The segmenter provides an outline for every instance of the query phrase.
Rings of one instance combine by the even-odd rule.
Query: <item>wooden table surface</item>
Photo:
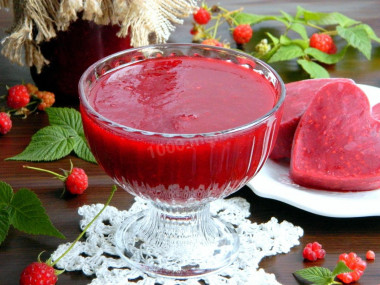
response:
[[[36,259],[41,251],[53,252],[60,243],[74,240],[79,233],[77,208],[85,204],[104,203],[114,182],[96,165],[91,164],[72,156],[57,161],[46,163],[26,163],[31,165],[58,171],[62,168],[69,169],[69,159],[77,166],[85,169],[89,176],[89,188],[84,195],[67,198],[60,198],[62,183],[46,174],[33,172],[22,167],[25,162],[5,161],[4,159],[19,153],[27,146],[32,135],[38,130],[48,124],[46,114],[40,112],[25,119],[14,119],[14,126],[10,133],[0,138],[0,180],[9,183],[15,190],[25,187],[33,190],[41,200],[55,226],[66,236],[67,240],[25,234],[12,228],[5,241],[0,246],[0,284],[7,285],[18,284],[19,276],[24,267]],[[312,264],[302,261],[302,249],[308,242],[319,241],[327,251],[326,258],[313,264],[330,268],[334,267],[340,253],[354,251],[363,257],[368,249],[372,249],[380,256],[380,217],[350,218],[339,219],[326,217],[307,212],[277,201],[258,197],[245,186],[235,194],[246,198],[251,204],[252,220],[258,223],[266,222],[274,215],[279,221],[286,220],[304,229],[304,235],[301,239],[301,245],[292,248],[290,252],[264,259],[259,265],[268,272],[274,273],[281,284],[291,285],[298,284],[292,275],[292,272]],[[250,1],[246,0],[234,1],[223,0],[223,6],[230,9],[244,7],[247,12],[262,14],[275,14],[281,10],[294,14],[298,4],[308,9],[327,12],[338,11],[372,26],[378,35],[380,35],[380,0],[353,1],[337,0],[332,2],[328,1]],[[331,76],[336,77],[346,77],[354,79],[358,83],[380,86],[380,45],[375,43],[371,61],[367,61],[362,55],[351,49],[342,62],[330,68]],[[12,85],[22,82],[31,82],[29,69],[9,63],[4,57],[0,56],[0,84]],[[292,62],[275,66],[286,83],[304,78],[302,71]],[[380,261],[369,263],[365,273],[358,284],[375,285],[380,283]],[[59,284],[87,284],[92,280],[78,272],[66,272],[59,277]],[[191,42],[189,31],[191,27],[191,20],[189,19],[171,35],[170,42]],[[111,204],[121,209],[127,209],[133,201],[132,196],[122,190],[117,192]],[[4,36],[4,29],[10,26],[12,14],[5,10],[0,10],[0,37]],[[271,29],[280,28],[274,23],[260,24],[254,32],[259,32],[269,25]],[[0,93],[4,93],[6,89],[1,85]],[[208,1],[209,4],[217,1]]]

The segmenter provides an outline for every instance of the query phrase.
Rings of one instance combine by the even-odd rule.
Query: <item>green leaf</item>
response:
[[[360,26],[357,26],[349,28],[345,28],[338,26],[337,29],[338,34],[348,42],[348,44],[356,48],[365,55],[365,57],[369,60],[371,57],[371,49],[372,49],[370,37],[368,36],[367,32],[364,27]]]
[[[331,283],[335,277],[329,269],[321,267],[311,267],[303,269],[294,272],[294,275],[298,278],[308,281],[315,285],[324,285],[331,284]]]
[[[311,56],[317,60],[317,61],[328,64],[334,64],[340,61],[344,56],[346,52],[347,48],[347,46],[345,46],[339,53],[333,54],[328,54],[317,49],[313,48],[306,48],[304,52],[308,55]]]
[[[290,29],[294,31],[295,32],[300,35],[303,40],[308,40],[308,36],[305,26],[299,23],[292,23],[290,27]]]
[[[325,68],[324,68],[320,65],[314,62],[303,59],[299,59],[296,63],[300,64],[303,69],[309,74],[311,78],[328,78],[330,77],[329,74]]]
[[[10,224],[9,214],[7,210],[3,209],[0,209],[0,244],[4,241],[7,235],[9,230]]]
[[[295,44],[299,46],[304,50],[305,49],[309,46],[309,39],[305,40],[301,39],[293,39],[292,41],[291,39],[291,44]]]
[[[297,6],[297,10],[296,12],[295,19],[299,21],[300,21],[304,20],[300,18],[304,18],[304,13],[305,9],[300,6]]]
[[[7,159],[12,160],[41,161],[50,161],[59,159],[67,155],[72,151],[74,147],[76,134],[68,129],[63,128],[58,126],[48,126],[38,131],[35,135],[33,135],[30,143],[23,152],[15,156]]]
[[[28,189],[21,189],[15,193],[12,201],[10,205],[12,209],[10,217],[11,224],[17,229],[25,232],[31,234],[36,234],[47,235],[61,238],[65,238],[63,234],[58,231],[52,224],[41,203],[36,194]]]
[[[287,36],[283,35],[281,35],[280,38],[280,44],[284,45],[288,45],[291,44],[292,40],[292,39]]]
[[[336,12],[331,13],[315,12],[302,9],[302,14],[306,22],[310,22],[319,25],[339,25],[343,27],[348,27],[359,23],[361,23],[348,17],[340,13]]]
[[[59,108],[53,107],[55,108],[47,108],[46,111],[48,115],[49,119],[50,125],[55,126],[60,126],[66,128],[72,129],[73,130],[78,134],[83,134],[83,129],[81,117],[80,113],[76,110],[71,108]]]
[[[282,46],[278,49],[276,53],[274,53],[272,57],[269,59],[269,63],[280,61],[284,61],[293,59],[302,56],[304,53],[302,49],[302,48],[297,45],[289,45],[285,46]]]
[[[270,33],[268,32],[266,32],[266,34],[270,39],[274,45],[277,45],[279,43],[279,39]]]
[[[97,163],[95,158],[91,152],[88,145],[84,135],[82,135],[75,138],[75,142],[73,150],[78,157],[82,159],[93,163]]]
[[[367,33],[367,34],[370,38],[371,39],[379,43],[380,43],[380,39],[369,25],[365,24],[359,24],[361,25],[357,25],[356,28],[360,28],[364,29]]]
[[[11,202],[13,197],[13,192],[12,187],[8,184],[4,182],[0,181],[0,208],[8,206]]]
[[[348,272],[352,272],[354,270],[352,270],[343,262],[341,261],[340,260],[334,269],[332,273],[335,276],[339,274]]]
[[[288,22],[292,22],[294,19],[292,16],[284,11],[280,11],[281,13]]]

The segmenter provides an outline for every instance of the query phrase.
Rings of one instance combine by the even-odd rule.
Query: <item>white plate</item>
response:
[[[248,182],[247,186],[251,188],[255,194],[262,197],[277,200],[307,211],[313,213],[325,216],[345,218],[352,217],[380,216],[380,189],[368,191],[349,192],[329,191],[317,189],[306,188],[293,183],[289,176],[289,164],[282,162],[277,162],[269,159],[265,164],[262,169],[252,180]],[[371,86],[358,84],[359,87],[367,94],[371,107],[380,102],[380,88]]]

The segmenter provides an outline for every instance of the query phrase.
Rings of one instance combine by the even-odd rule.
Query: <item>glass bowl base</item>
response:
[[[232,225],[224,222],[216,217],[211,216],[208,204],[189,208],[184,208],[163,206],[153,203],[147,209],[127,218],[116,232],[115,243],[119,255],[127,261],[133,268],[137,268],[150,275],[161,276],[178,279],[186,279],[216,272],[232,263],[237,257],[239,246],[239,238]]]

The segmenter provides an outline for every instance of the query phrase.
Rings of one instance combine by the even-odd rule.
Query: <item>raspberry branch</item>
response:
[[[246,52],[269,63],[293,60],[312,78],[323,78],[330,76],[324,65],[334,64],[342,60],[348,48],[354,48],[358,50],[369,60],[371,57],[372,41],[380,43],[380,39],[369,25],[360,22],[337,12],[327,13],[309,11],[299,6],[294,16],[283,11],[278,15],[263,15],[243,13],[242,9],[230,11],[220,6],[215,5],[210,9],[203,3],[202,8],[203,14],[207,14],[208,21],[201,21],[204,19],[193,16],[195,22],[191,33],[193,37],[192,41],[215,46],[230,47],[230,43],[225,40],[221,41],[217,31],[224,23],[228,24],[237,48]],[[252,26],[267,21],[277,21],[286,27],[281,35],[273,35],[268,32],[264,38],[256,38],[253,34]],[[335,44],[335,37],[340,37],[345,43],[339,50]],[[249,42],[256,42],[254,49],[250,51],[251,45],[245,45]],[[310,28],[315,30],[309,35]]]
[[[111,193],[107,201],[103,207],[97,214],[83,230],[80,235],[79,235],[65,252],[50,265],[53,266],[57,264],[75,245],[83,236],[91,225],[96,221],[96,220],[102,213],[110,203],[113,197],[115,192],[117,191],[117,187],[114,185],[113,185]]]
[[[70,252],[75,245],[83,236],[89,228],[98,218],[103,212],[110,203],[113,197],[115,192],[117,191],[117,186],[113,185],[111,193],[107,201],[99,212],[96,214],[66,251],[59,256],[56,260],[52,261],[51,257],[45,262],[41,262],[40,256],[43,252],[39,254],[38,259],[37,257],[38,262],[34,262],[30,264],[25,268],[21,274],[20,281],[19,285],[42,284],[50,284],[55,285],[58,279],[57,276],[63,273],[65,270],[58,270],[53,268],[64,256]]]

